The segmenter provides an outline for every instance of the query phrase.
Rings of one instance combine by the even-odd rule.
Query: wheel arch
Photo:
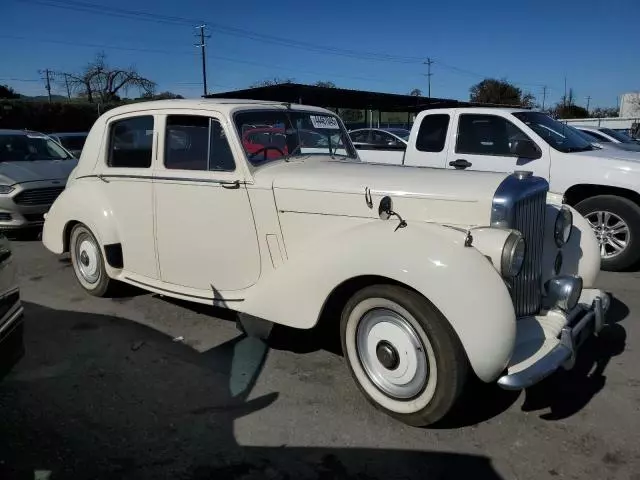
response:
[[[612,195],[621,197],[632,201],[638,205],[640,205],[640,193],[628,188],[597,184],[577,184],[570,187],[564,194],[566,202],[570,205],[573,206],[588,198],[601,195]]]

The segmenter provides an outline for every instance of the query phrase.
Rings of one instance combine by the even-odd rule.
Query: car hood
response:
[[[78,161],[75,159],[67,160],[40,160],[28,161],[6,162],[0,162],[0,183],[11,185],[26,182],[46,180],[66,180],[71,172],[77,165]]]
[[[610,147],[606,148],[583,152],[569,153],[570,156],[595,158],[605,160],[618,160],[636,162],[640,162],[640,152],[620,149],[616,147]]]
[[[364,218],[379,218],[378,205],[384,196],[392,197],[394,210],[405,219],[469,226],[481,224],[486,226],[490,220],[491,206],[496,189],[506,176],[502,173],[453,171],[449,170],[365,163],[357,161],[322,160],[316,157],[305,161],[277,162],[258,171],[255,177],[257,183],[273,186],[278,209],[282,211]]]

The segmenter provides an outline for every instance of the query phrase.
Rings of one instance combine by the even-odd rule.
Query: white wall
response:
[[[621,100],[619,114],[620,117],[640,117],[640,92],[634,92],[630,93],[626,93],[621,96]]]

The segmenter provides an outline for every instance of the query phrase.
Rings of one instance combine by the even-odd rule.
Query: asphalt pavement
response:
[[[583,347],[574,370],[557,374],[525,393],[504,392],[493,386],[473,385],[455,413],[431,429],[410,428],[373,409],[360,395],[332,341],[317,332],[276,328],[263,357],[262,345],[241,337],[230,312],[170,299],[131,288],[114,299],[91,298],[76,284],[68,258],[53,256],[36,240],[13,242],[25,308],[26,356],[0,384],[0,479],[295,479],[381,479],[400,478],[441,479],[640,479],[640,355],[639,351],[640,273],[601,273],[599,285],[616,296],[606,332]]]

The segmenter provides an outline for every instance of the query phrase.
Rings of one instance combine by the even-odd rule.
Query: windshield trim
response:
[[[288,162],[293,158],[303,158],[314,155],[319,155],[331,157],[336,157],[340,159],[347,159],[358,160],[359,158],[348,131],[341,118],[336,113],[329,111],[320,111],[303,109],[285,108],[287,107],[277,108],[277,105],[269,105],[269,108],[241,108],[237,109],[232,112],[232,127],[235,132],[241,150],[249,167],[253,169],[258,169],[282,161]],[[348,153],[347,155],[336,154],[329,151],[325,152],[311,152],[299,153],[292,155],[286,155],[276,159],[258,165],[254,165],[243,146],[243,139],[244,133],[239,130],[236,119],[237,115],[252,112],[256,113],[273,112],[280,112],[285,114],[294,113],[313,115],[327,115],[336,118],[340,126],[340,130],[347,142],[345,146]]]

